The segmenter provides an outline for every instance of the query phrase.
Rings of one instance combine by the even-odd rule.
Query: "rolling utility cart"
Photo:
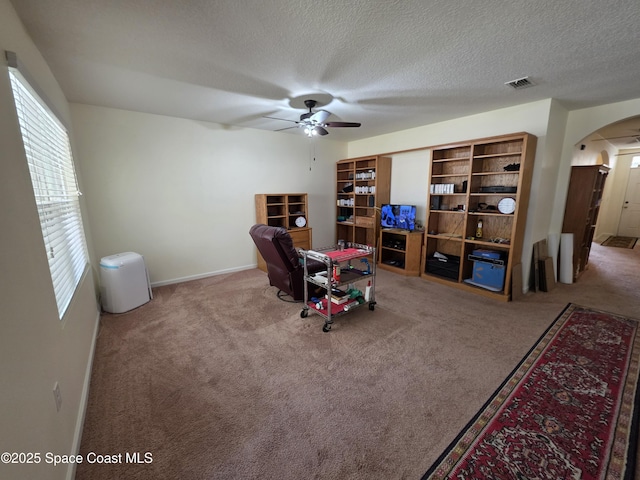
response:
[[[325,319],[323,331],[328,333],[335,317],[343,315],[363,305],[367,305],[372,312],[375,307],[376,248],[371,246],[349,243],[344,246],[338,246],[315,250],[302,250],[304,265],[304,292],[305,304],[299,316],[306,318],[310,309]],[[310,260],[322,262],[326,267],[326,271],[310,275],[307,267]],[[326,293],[319,298],[315,296],[309,300],[309,284],[318,286]]]

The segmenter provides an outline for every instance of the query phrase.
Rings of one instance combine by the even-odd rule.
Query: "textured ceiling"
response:
[[[474,0],[159,0],[11,0],[25,26],[52,69],[69,101],[270,130],[296,125],[285,121],[265,119],[266,115],[296,121],[305,110],[303,98],[317,98],[332,115],[328,121],[362,122],[362,128],[330,128],[330,139],[353,140],[547,98],[557,98],[568,110],[640,98],[640,0],[532,0],[526,1]],[[529,75],[535,86],[516,91],[503,83]],[[302,135],[296,128],[283,132]]]

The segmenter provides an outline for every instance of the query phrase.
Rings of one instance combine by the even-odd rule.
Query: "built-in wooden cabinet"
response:
[[[420,276],[421,253],[423,238],[423,231],[412,231],[384,228],[380,230],[380,240],[378,248],[378,267],[396,273],[409,276]]]
[[[372,156],[338,161],[336,169],[336,239],[367,245],[375,246],[379,230],[379,213],[381,205],[389,203],[390,195],[391,157],[382,156]]]
[[[597,221],[605,183],[610,167],[603,165],[592,165],[590,166],[572,166],[562,231],[564,233],[572,233],[574,237],[573,254],[573,281],[577,280],[587,267],[589,256]]]
[[[295,247],[307,250],[312,247],[312,230],[309,225],[307,193],[288,193],[284,194],[255,194],[256,219],[256,223],[266,224],[264,225],[283,227],[287,229],[291,236]],[[258,267],[266,272],[266,264],[264,260],[258,252]]]
[[[423,278],[451,285],[497,299],[508,301],[511,296],[511,274],[513,265],[521,262],[523,240],[537,138],[526,133],[513,134],[433,147],[431,151],[426,226],[422,253],[421,274]],[[478,273],[478,254],[485,251],[496,252],[499,259],[487,260],[495,270],[494,274],[502,276],[501,287],[489,286],[479,286],[474,280]]]

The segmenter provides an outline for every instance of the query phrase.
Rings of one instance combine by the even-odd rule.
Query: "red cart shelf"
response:
[[[328,333],[335,317],[348,313],[361,306],[368,305],[369,310],[373,311],[376,303],[375,298],[376,254],[375,247],[352,243],[348,243],[344,249],[334,246],[316,250],[302,250],[304,265],[304,298],[309,299],[308,284],[313,284],[325,290],[326,295],[316,301],[306,301],[300,316],[306,318],[310,310],[316,313],[326,320],[322,330]],[[343,304],[336,304],[330,300],[332,289],[338,289],[342,285],[354,284],[366,280],[367,285],[360,298],[351,298]],[[309,275],[307,265],[310,260],[322,262],[326,267],[326,272]],[[334,276],[335,267],[340,267],[341,273],[337,280]],[[360,260],[359,264],[353,265],[353,260]],[[362,265],[367,265],[363,270]]]

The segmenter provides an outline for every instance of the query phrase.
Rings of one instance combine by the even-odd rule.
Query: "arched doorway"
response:
[[[589,134],[576,144],[572,161],[572,165],[608,165],[611,169],[607,179],[599,213],[594,241],[602,241],[610,235],[618,235],[619,229],[631,167],[631,162],[634,152],[640,156],[640,115],[608,124]],[[636,182],[632,181],[631,189],[635,189]]]

